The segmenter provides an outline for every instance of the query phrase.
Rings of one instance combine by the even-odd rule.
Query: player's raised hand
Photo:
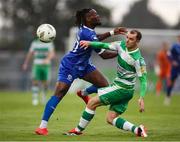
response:
[[[114,29],[114,35],[123,34],[121,35],[126,35],[127,31],[128,32],[126,28],[124,27],[118,27]]]
[[[87,49],[89,46],[89,41],[82,40],[81,42],[80,40],[80,44],[81,48]]]
[[[138,101],[139,107],[140,107],[139,111],[142,112],[144,112],[144,100],[141,96]]]

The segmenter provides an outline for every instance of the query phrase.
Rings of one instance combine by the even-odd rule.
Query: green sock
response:
[[[115,118],[113,121],[113,125],[120,129],[123,129],[123,126],[126,120],[125,120],[121,118],[117,118],[119,117]]]

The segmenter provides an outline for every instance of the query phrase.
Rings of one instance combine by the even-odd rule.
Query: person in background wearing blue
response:
[[[172,94],[172,90],[174,86],[175,82],[178,77],[180,73],[180,35],[178,35],[177,38],[177,43],[173,44],[169,52],[168,51],[169,60],[170,58],[171,67],[171,71],[170,78],[167,89],[167,94],[165,99],[164,102],[165,105],[170,105],[171,98]]]
[[[88,8],[90,9],[83,9],[79,11],[76,12],[76,23],[79,28],[74,46],[72,50],[63,57],[59,66],[58,79],[56,85],[55,91],[53,96],[50,98],[45,107],[43,116],[40,125],[35,131],[36,134],[41,135],[48,135],[47,125],[50,117],[59,103],[66,94],[74,80],[78,78],[82,79],[93,84],[94,85],[90,87],[96,88],[95,89],[108,86],[108,82],[105,78],[96,68],[91,62],[90,60],[91,54],[93,50],[99,54],[102,58],[112,58],[117,56],[117,52],[108,51],[99,49],[98,50],[90,48],[88,50],[84,50],[79,44],[81,40],[94,41],[100,41],[115,34],[124,34],[128,31],[124,28],[120,27],[116,28],[112,31],[104,33],[104,34],[99,35],[98,36],[94,30],[96,26],[101,25],[100,18],[96,11],[94,9]]]

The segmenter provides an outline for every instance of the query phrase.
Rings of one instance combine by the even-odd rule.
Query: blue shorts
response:
[[[83,67],[83,70],[82,68],[78,66],[74,66],[74,68],[72,65],[72,68],[67,67],[66,65],[61,62],[58,73],[58,77],[57,81],[63,82],[67,84],[71,85],[74,80],[78,78],[82,78],[87,74],[97,69],[96,68],[93,64],[90,64],[90,63],[85,66],[87,67]]]
[[[172,67],[171,70],[171,79],[172,81],[176,79],[180,73],[180,68],[174,67]]]

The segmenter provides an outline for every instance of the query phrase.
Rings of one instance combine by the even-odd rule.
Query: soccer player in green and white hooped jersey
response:
[[[39,102],[38,96],[40,88],[40,84],[42,87],[42,101],[41,99],[42,104],[46,103],[46,94],[48,86],[48,83],[50,79],[51,60],[53,59],[54,55],[54,44],[52,43],[46,43],[42,42],[38,39],[34,39],[36,40],[33,40],[30,46],[30,48],[23,65],[23,70],[27,70],[28,65],[31,58],[33,57],[32,77],[32,103],[33,105],[37,105]]]
[[[107,43],[98,42],[82,41],[80,43],[81,47],[85,49],[89,47],[96,48],[110,49],[118,51],[118,55],[117,60],[118,60],[117,69],[117,76],[112,84],[107,87],[102,88],[98,89],[98,96],[91,98],[86,107],[83,113],[79,123],[76,128],[75,128],[64,134],[71,135],[80,135],[92,119],[95,114],[96,108],[103,105],[110,105],[109,110],[107,114],[107,122],[112,125],[116,126],[117,128],[133,132],[138,136],[147,137],[146,131],[143,125],[136,126],[130,122],[118,116],[127,110],[128,102],[132,99],[137,75],[139,79],[141,87],[140,88],[140,97],[138,101],[140,108],[140,112],[144,112],[144,102],[143,98],[144,98],[147,86],[146,71],[146,65],[138,47],[138,43],[140,42],[142,36],[140,32],[136,30],[132,30],[127,33],[127,37],[125,42],[125,40],[119,41],[121,42]]]

